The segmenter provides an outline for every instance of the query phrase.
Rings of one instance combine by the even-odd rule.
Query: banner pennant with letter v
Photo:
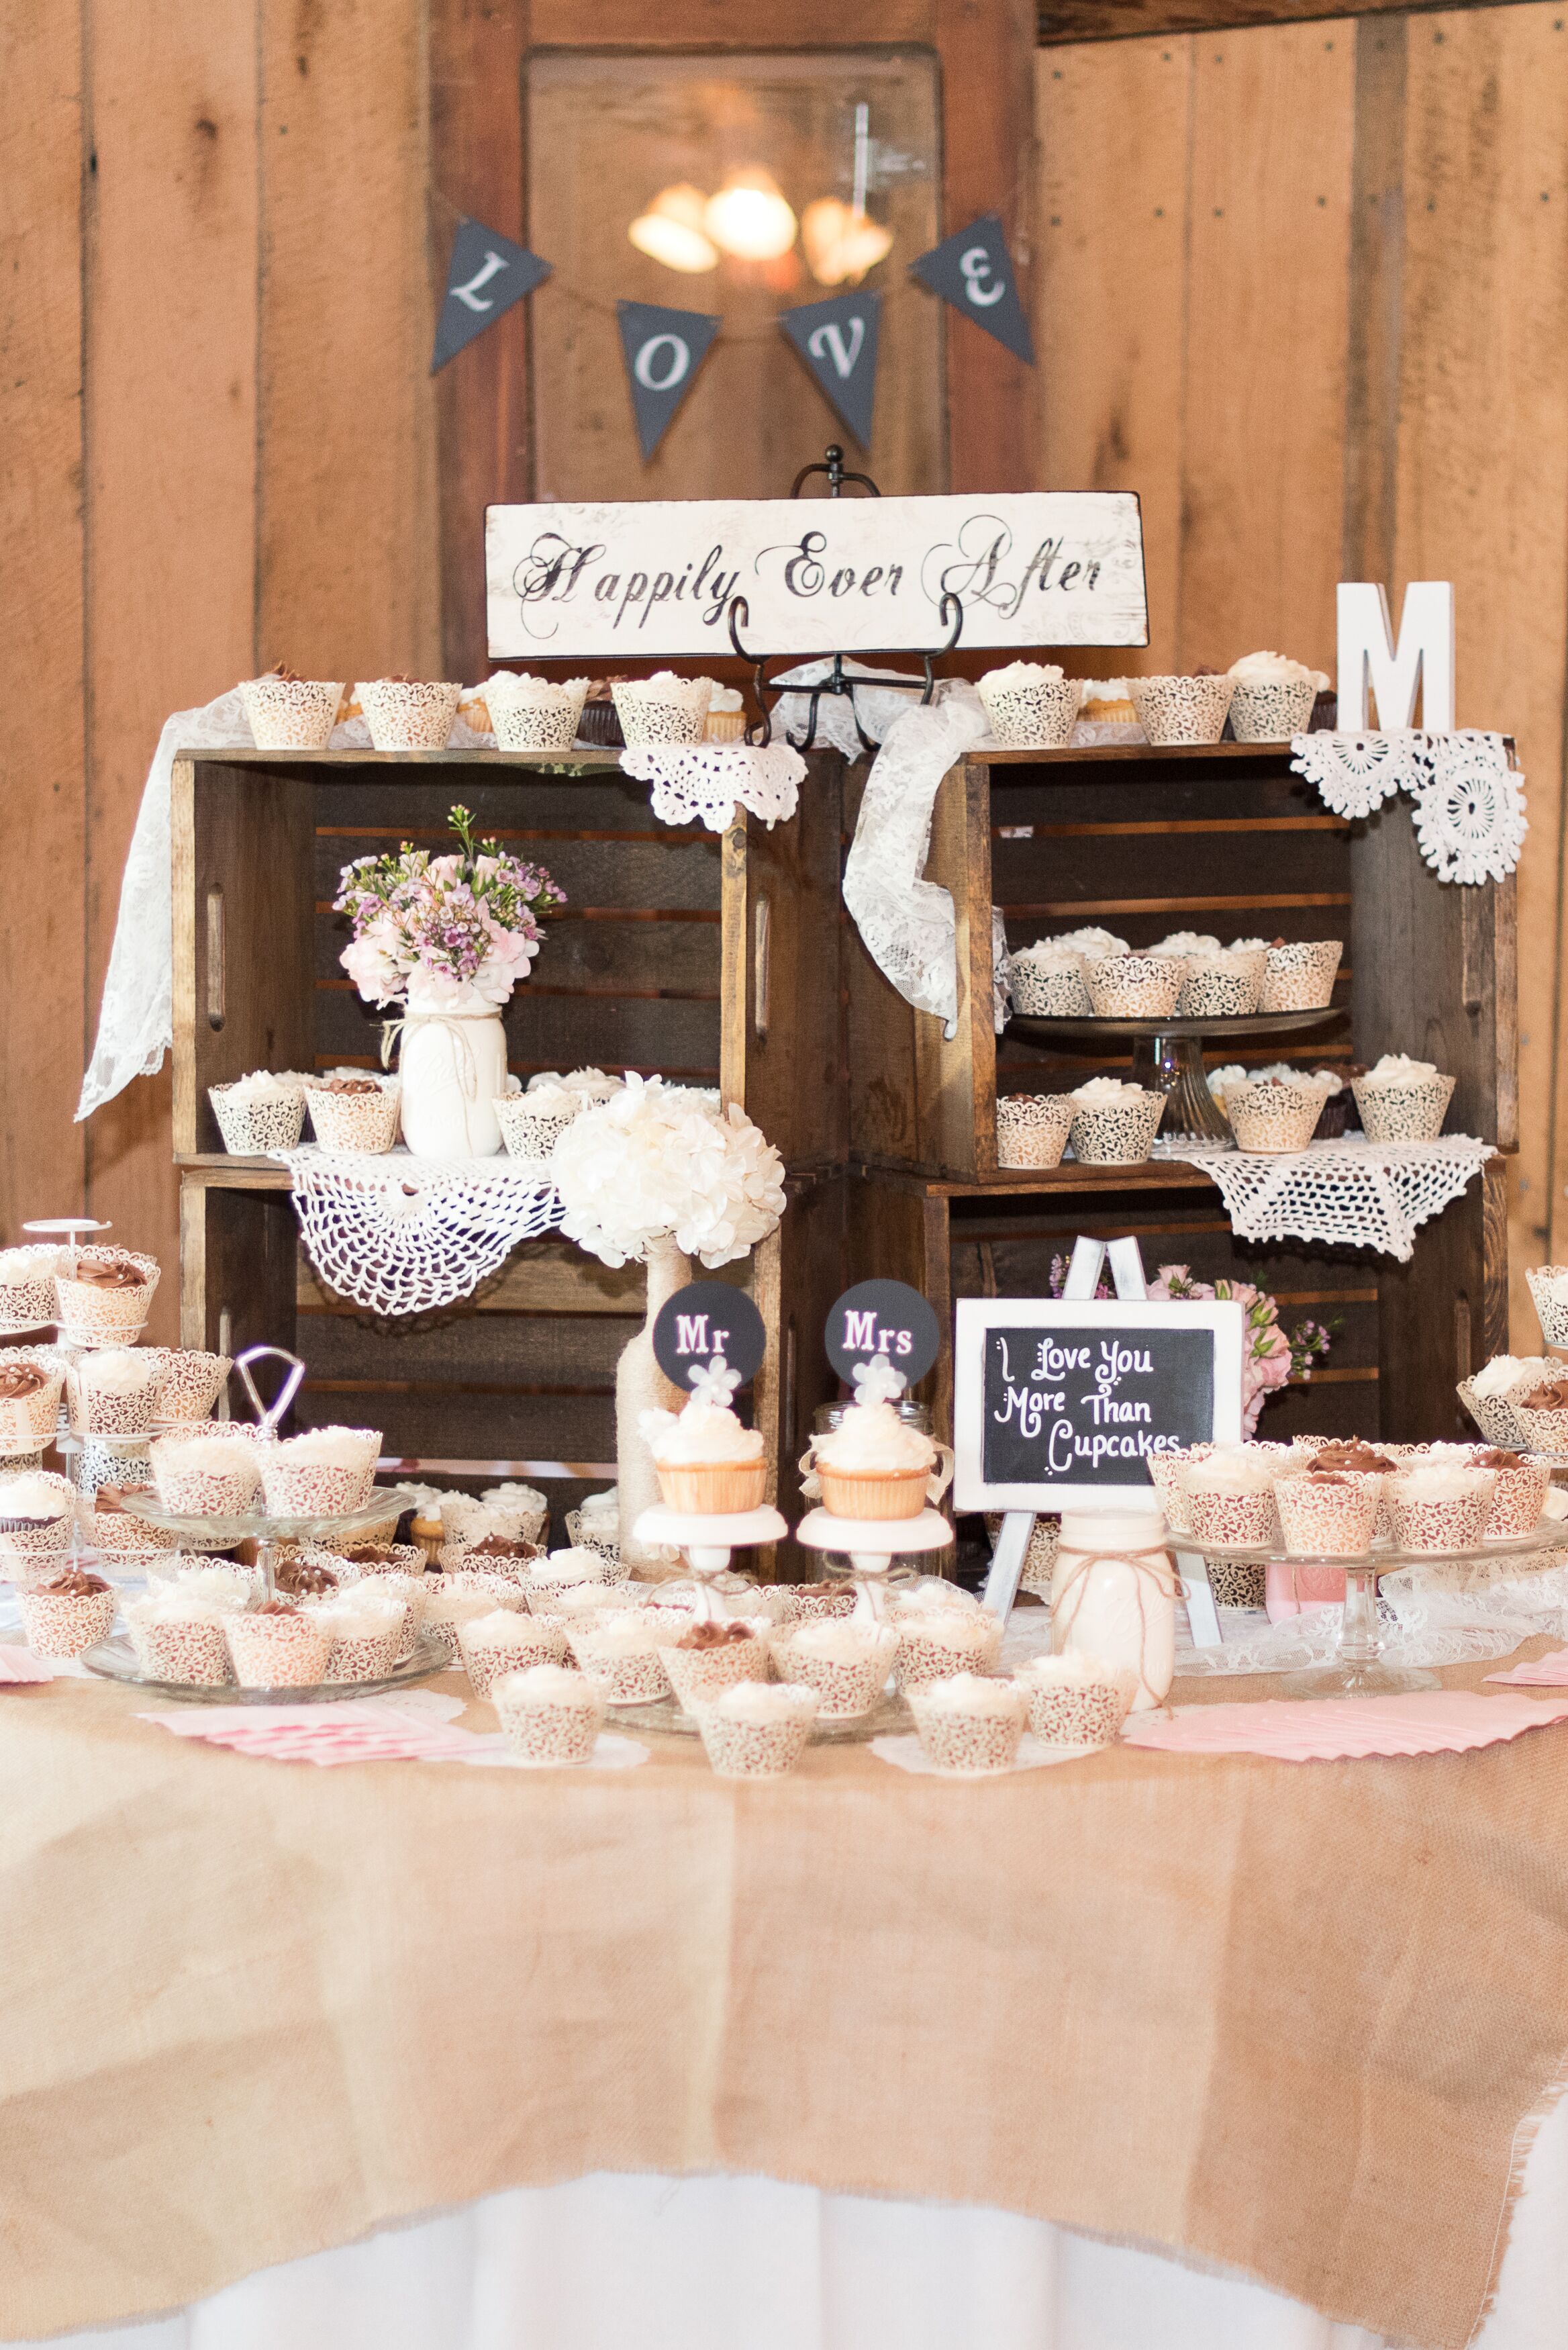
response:
[[[431,367],[432,374],[551,274],[551,265],[532,252],[473,221],[464,219],[458,226],[449,263],[444,299],[438,318]]]
[[[879,317],[882,297],[876,291],[866,291],[798,307],[780,313],[778,322],[846,428],[864,451],[870,449],[877,373]]]
[[[1015,274],[1000,216],[988,213],[911,263],[910,273],[1029,365],[1034,365],[1034,351],[1026,316],[1018,291]]]
[[[617,302],[617,312],[628,384],[643,460],[649,460],[691,390],[699,369],[722,322],[720,317],[622,299]]]

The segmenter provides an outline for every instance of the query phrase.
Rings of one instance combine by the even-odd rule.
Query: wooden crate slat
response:
[[[1213,899],[1276,904],[1290,899],[1349,901],[1349,837],[1340,832],[1265,833],[1238,831],[1217,840],[1210,834],[1153,833],[1024,839],[993,837],[992,848],[993,897],[1004,909],[1054,900]]]
[[[720,995],[721,962],[718,913],[676,912],[651,920],[630,909],[613,909],[592,918],[569,911],[552,918],[525,987],[531,994],[573,993]],[[339,959],[349,936],[346,922],[316,922],[314,940],[316,981],[351,990]]]
[[[564,1392],[613,1390],[617,1360],[639,1318],[596,1315],[513,1313],[472,1315],[398,1332],[393,1347],[386,1331],[346,1314],[302,1314],[297,1322],[298,1344],[316,1380],[395,1378],[417,1388],[462,1387],[547,1388]]]
[[[515,1074],[591,1066],[619,1070],[624,1066],[682,1075],[701,1085],[717,1086],[720,1073],[720,1014],[718,1001],[666,1001],[585,994],[550,997],[534,994],[524,986],[517,991],[504,1011],[509,1065]],[[318,987],[315,992],[315,1066],[379,1059],[382,1021],[396,1015],[365,1005],[355,993]]]
[[[720,849],[717,836],[690,838],[674,834],[664,838],[562,837],[527,847],[530,860],[544,865],[566,893],[570,906],[716,911],[720,904]],[[316,897],[327,920],[342,920],[329,910],[338,891],[342,868],[351,860],[340,839],[317,834],[315,840],[314,879]],[[389,836],[385,843],[369,839],[357,853],[377,854],[396,841]]]

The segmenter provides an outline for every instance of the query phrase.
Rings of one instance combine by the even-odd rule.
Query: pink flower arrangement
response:
[[[566,897],[544,868],[506,856],[493,837],[475,842],[471,812],[460,806],[450,810],[450,823],[461,844],[460,853],[434,857],[404,842],[396,855],[363,858],[343,868],[335,910],[349,914],[355,937],[339,959],[364,999],[381,1006],[406,999],[412,990],[428,1009],[504,1003],[541,945],[539,918]]]

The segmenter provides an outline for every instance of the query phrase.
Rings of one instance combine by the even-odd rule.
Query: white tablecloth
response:
[[[50,2350],[1382,2350],[1381,2337],[1329,2321],[1255,2284],[998,2211],[836,2196],[761,2178],[672,2179],[600,2175],[551,2189],[512,2190],[449,2214],[249,2277],[181,2315],[55,2339]],[[1562,2350],[1568,2307],[1568,2101],[1544,2125],[1531,2153],[1496,2305],[1473,2350]]]

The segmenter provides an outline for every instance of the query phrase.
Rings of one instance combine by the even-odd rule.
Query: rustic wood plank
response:
[[[520,988],[504,1009],[510,1066],[520,1075],[586,1066],[683,1075],[705,1085],[718,1084],[720,1066],[720,1008],[717,1002],[649,1001],[597,995],[535,996]],[[381,1045],[381,1023],[390,1015],[363,1003],[353,993],[317,989],[314,998],[314,1055],[317,1066],[377,1057]]]
[[[1329,12],[1320,0],[1041,0],[1037,19],[1037,37],[1043,47],[1064,43],[1120,41],[1132,36],[1157,35],[1167,37],[1313,21],[1330,16],[1354,16],[1417,12],[1401,6],[1401,0],[1353,0],[1352,6]],[[1490,0],[1472,0],[1472,5],[1490,5]]]
[[[601,1314],[586,1315],[497,1313],[449,1315],[431,1326],[400,1328],[392,1337],[367,1316],[324,1311],[299,1316],[299,1346],[316,1379],[394,1379],[413,1388],[474,1387],[566,1393],[613,1391],[617,1361],[635,1325]]]
[[[195,0],[177,0],[151,19],[93,0],[85,17],[91,63],[91,218],[83,253],[90,342],[84,411],[90,552],[88,567],[88,998],[95,1013],[117,916],[123,864],[150,759],[168,712],[204,702],[254,670],[258,98],[255,26],[251,10],[213,13]],[[171,1264],[177,1246],[176,1188],[170,1159],[171,1076],[137,1082],[94,1117],[87,1131],[88,1208]],[[148,319],[179,320],[179,364],[147,365]],[[172,1338],[176,1284],[165,1282],[154,1302],[148,1338]]]
[[[294,1349],[296,1338],[295,1271],[298,1234],[291,1200],[276,1191],[243,1191],[187,1179],[182,1188],[182,1220],[185,1243],[180,1298],[182,1345],[236,1355],[248,1346],[263,1344]]]
[[[566,910],[553,914],[526,985],[533,995],[607,995],[688,997],[718,1002],[720,994],[720,925],[711,915],[690,917],[677,913],[657,920],[637,919],[637,910],[612,909],[593,919]],[[329,921],[317,918],[312,931],[316,983],[348,988],[339,958],[349,936],[345,917]]]
[[[726,0],[665,0],[656,14],[650,14],[644,0],[598,0],[589,16],[575,0],[533,0],[533,39],[552,47],[651,49],[732,48],[737,37],[733,9]],[[817,48],[933,40],[936,31],[936,0],[790,0],[770,13],[765,29],[768,42]]]
[[[1403,13],[1362,16],[1355,26],[1349,310],[1344,466],[1343,575],[1348,580],[1390,581],[1394,578],[1403,296],[1407,48],[1409,21]]]
[[[1426,16],[1409,24],[1405,183],[1406,226],[1396,577],[1452,579],[1456,588],[1460,724],[1504,725],[1516,736],[1530,797],[1531,834],[1518,876],[1518,956],[1524,991],[1520,1021],[1520,1161],[1511,1185],[1516,1329],[1533,1329],[1521,1268],[1568,1245],[1568,1094],[1562,1003],[1561,891],[1565,644],[1568,640],[1568,577],[1563,566],[1561,516],[1568,499],[1568,435],[1563,429],[1560,390],[1568,352],[1568,36],[1562,11],[1537,5]]]
[[[601,1315],[641,1321],[645,1304],[645,1275],[639,1263],[612,1270],[562,1239],[543,1238],[523,1244],[470,1301],[464,1301],[462,1311],[489,1317],[493,1314],[530,1313],[567,1315]],[[318,1314],[332,1310],[357,1315],[362,1310],[329,1292],[301,1248],[296,1267],[296,1292],[300,1314]]]
[[[1042,172],[1037,213],[1043,483],[1054,489],[1137,491],[1142,506],[1150,641],[1148,650],[1073,656],[1073,670],[1097,675],[1157,671],[1174,660],[1178,627],[1190,43],[1179,37],[1056,49],[1035,61]]]
[[[725,843],[723,1089],[726,1100],[738,1100],[794,1168],[842,1165],[847,1138],[840,964],[843,921],[840,892],[841,768],[838,760],[816,758],[804,784],[796,819],[770,828],[741,813]]]
[[[1488,1196],[1479,1182],[1417,1232],[1413,1259],[1407,1263],[1379,1263],[1379,1347],[1382,1436],[1397,1441],[1468,1437],[1474,1433],[1454,1388],[1485,1360],[1485,1334],[1498,1326],[1501,1292],[1488,1282]],[[1491,1264],[1498,1263],[1495,1239],[1490,1247]],[[1495,1191],[1490,1220],[1495,1232]]]
[[[10,874],[26,877],[26,901],[15,906],[0,943],[0,1063],[12,1109],[0,1134],[0,1235],[15,1243],[24,1219],[80,1211],[85,1185],[85,1131],[72,1123],[79,1082],[78,1045],[87,1020],[84,964],[85,786],[82,449],[83,7],[69,1],[51,8],[10,8],[0,26],[0,167],[7,194],[0,238],[0,520],[13,558],[0,574],[0,661],[4,661],[11,785],[0,812],[0,851]]]
[[[1317,898],[1348,893],[1350,836],[1343,831],[1279,835],[1236,832],[1218,847],[1210,836],[1199,834],[1099,837],[1078,833],[1065,838],[992,839],[992,881],[997,902],[1004,906],[1047,901],[1154,899],[1163,901],[1223,895],[1230,902],[1278,903],[1282,897]]]
[[[560,837],[518,844],[521,853],[545,866],[576,910],[615,908],[684,912],[717,910],[720,905],[720,852],[717,839],[652,838],[630,841],[600,837]],[[327,909],[337,891],[341,868],[355,855],[378,853],[379,841],[346,842],[338,836],[317,839],[313,880],[317,903]],[[329,924],[337,919],[328,911],[323,917]]]
[[[262,269],[259,296],[260,540],[255,587],[257,651],[263,663],[280,658],[327,678],[439,673],[439,631],[433,398],[427,372],[434,312],[428,281],[425,192],[427,141],[423,12],[416,0],[384,0],[377,9],[300,7],[296,0],[259,0]],[[257,46],[249,14],[232,20],[249,48]],[[342,268],[321,266],[326,251],[351,257]]]
[[[568,1461],[613,1461],[616,1453],[614,1397],[527,1395],[474,1389],[462,1393],[404,1389],[395,1382],[318,1381],[307,1378],[296,1410],[301,1427],[343,1423],[380,1428],[385,1453],[457,1458],[551,1458]]]
[[[1334,650],[1334,583],[1338,579],[1355,48],[1354,27],[1344,19],[1195,39],[1182,492],[1181,576],[1178,667],[1226,666],[1246,651],[1277,646],[1332,673]],[[1281,289],[1289,286],[1311,312],[1309,331],[1282,331]]]

